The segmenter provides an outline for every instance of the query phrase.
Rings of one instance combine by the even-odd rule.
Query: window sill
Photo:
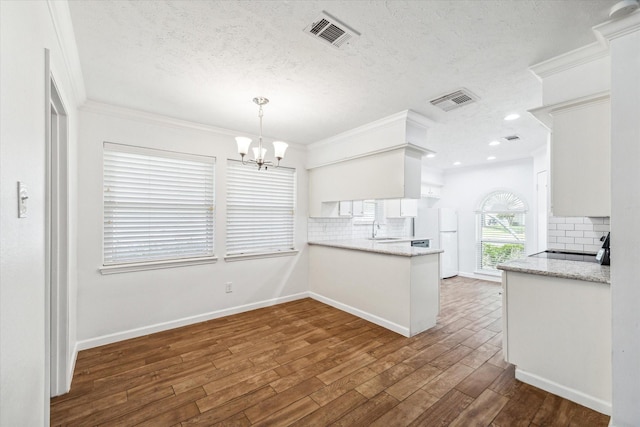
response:
[[[231,262],[247,260],[277,257],[290,256],[294,256],[300,252],[297,250],[289,250],[285,251],[271,252],[256,253],[234,254],[225,256],[224,259],[227,262]]]
[[[189,266],[194,265],[214,263],[219,259],[216,257],[207,257],[205,258],[197,258],[181,259],[157,261],[134,263],[104,266],[99,268],[100,273],[104,275],[140,271]]]

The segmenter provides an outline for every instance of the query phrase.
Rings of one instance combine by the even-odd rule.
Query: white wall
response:
[[[58,41],[47,2],[23,2],[1,1],[0,6],[0,85],[2,93],[0,102],[0,272],[0,426],[35,426],[48,425],[49,404],[46,374],[45,343],[45,110],[45,47],[51,50],[51,66],[69,116],[71,161],[75,159],[77,119],[75,99],[72,86]],[[23,181],[29,189],[28,218],[17,219],[16,182]],[[75,197],[72,192],[70,203],[71,224],[75,223]],[[72,293],[75,286],[75,264],[72,260],[70,275]],[[72,170],[70,184],[72,191],[75,187],[75,177]],[[71,257],[75,259],[75,248],[71,247]]]
[[[526,225],[527,253],[533,253],[536,249],[534,198],[534,186],[532,181],[533,171],[533,159],[524,159],[516,161],[495,164],[485,167],[472,167],[461,169],[449,169],[445,171],[445,182],[440,200],[434,207],[449,207],[458,210],[458,228],[459,270],[461,274],[472,275],[476,269],[476,212],[485,196],[496,190],[508,190],[523,198],[528,207],[526,218]]]
[[[638,304],[640,297],[640,223],[637,218],[640,213],[640,194],[637,190],[640,179],[640,123],[638,119],[640,112],[640,10],[627,18],[628,24],[623,20],[613,23],[611,30],[611,52],[612,86],[611,91],[612,113],[611,155],[612,187],[611,233],[612,262],[611,277],[613,334],[612,338],[613,354],[613,410],[611,426],[622,427],[640,426],[640,315]],[[630,29],[627,34],[615,25]]]
[[[296,246],[300,251],[299,255],[264,259],[225,262],[226,158],[237,159],[236,146],[232,132],[203,127],[190,127],[186,123],[124,110],[90,103],[80,111],[78,179],[79,183],[78,261],[79,269],[78,320],[78,338],[81,348],[85,348],[230,313],[249,308],[244,306],[296,295],[308,291],[306,242],[307,224],[307,175],[304,165],[305,152],[290,146],[282,165],[297,168],[297,187]],[[138,272],[103,275],[97,270],[102,264],[102,145],[105,141],[212,156],[216,156],[216,208],[215,253],[219,258],[218,263]],[[225,293],[225,282],[233,282],[233,293]]]

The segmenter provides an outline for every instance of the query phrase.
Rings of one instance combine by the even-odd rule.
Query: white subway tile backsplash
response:
[[[604,219],[606,218],[598,217],[589,217],[585,219],[592,224],[604,224]]]
[[[576,244],[567,244],[565,248],[566,250],[583,251],[584,251],[584,245]]]
[[[576,238],[575,241],[576,244],[593,245],[594,243],[594,239],[590,238]]]
[[[565,222],[568,223],[578,224],[582,224],[584,222],[584,218],[582,217],[567,217]]]
[[[307,237],[309,241],[351,239],[358,239],[370,237],[372,232],[372,224],[355,224],[354,219],[350,218],[308,218],[308,224]],[[377,228],[377,236],[392,236],[396,237],[409,236],[411,232],[411,222],[409,218],[389,218],[384,224],[380,224],[380,229]]]
[[[593,217],[548,217],[548,236],[547,245],[549,249],[559,249],[592,252],[597,252],[601,246],[600,238],[610,230],[609,218]]]
[[[574,227],[575,230],[592,231],[593,229],[593,224],[589,224],[575,224]]]
[[[556,223],[556,224],[560,223],[564,223],[566,222],[566,218],[564,217],[549,217],[548,219],[548,223]]]

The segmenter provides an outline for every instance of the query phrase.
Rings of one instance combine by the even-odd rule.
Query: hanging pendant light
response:
[[[253,148],[254,159],[245,160],[245,157],[248,153],[252,140],[249,138],[240,136],[235,138],[241,159],[243,164],[256,164],[259,170],[264,166],[266,171],[268,166],[272,166],[275,164],[271,161],[266,161],[265,157],[267,149],[263,147],[262,140],[262,131],[263,105],[266,105],[270,101],[266,98],[262,97],[257,97],[252,100],[259,106],[258,114],[260,125],[260,129],[258,146]],[[284,157],[288,144],[281,141],[273,141],[274,151],[274,157],[278,160],[274,167],[278,167],[280,162]]]

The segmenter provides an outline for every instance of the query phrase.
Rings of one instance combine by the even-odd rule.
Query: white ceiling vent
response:
[[[508,142],[516,142],[521,140],[521,138],[517,135],[511,135],[503,137],[504,140]]]
[[[319,40],[336,48],[352,43],[360,34],[335,18],[323,11],[319,18],[305,28],[303,32]]]
[[[456,91],[442,96],[437,98],[430,101],[431,104],[441,109],[446,112],[463,106],[477,101],[479,98],[466,89],[462,88],[462,89]]]

